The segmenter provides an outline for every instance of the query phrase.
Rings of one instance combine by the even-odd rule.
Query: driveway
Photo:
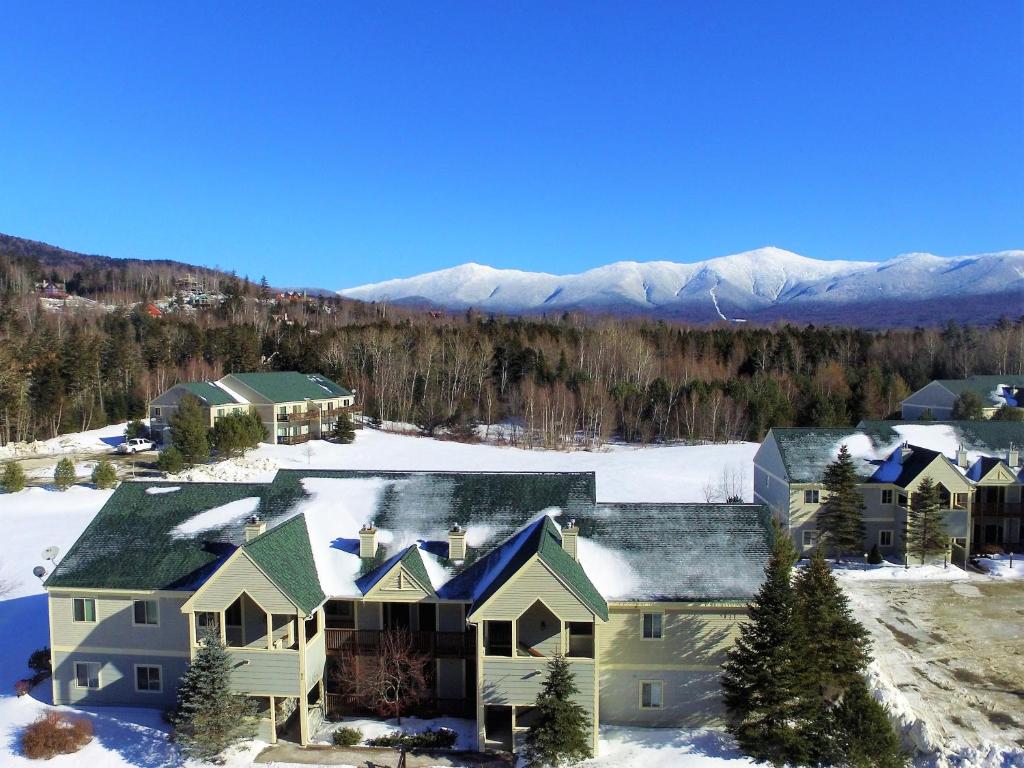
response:
[[[281,742],[260,753],[254,762],[254,766],[309,765],[356,766],[360,768],[394,768],[398,765],[399,753],[393,749],[362,747],[338,747],[318,746],[302,747],[292,743]],[[511,768],[512,762],[505,758],[473,752],[459,753],[437,752],[427,753],[410,751],[406,756],[406,768],[431,768],[435,766],[449,768]]]

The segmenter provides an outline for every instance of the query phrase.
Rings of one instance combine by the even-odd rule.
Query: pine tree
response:
[[[266,430],[257,414],[249,412],[235,412],[217,419],[213,428],[209,430],[209,443],[223,455],[228,457],[240,454],[244,456],[246,451],[257,446],[266,436]]]
[[[57,465],[54,474],[54,483],[58,490],[65,491],[75,483],[76,477],[76,471],[74,463],[68,456],[60,460]]]
[[[901,746],[899,737],[892,725],[887,709],[872,697],[863,678],[858,677],[848,688],[834,713],[837,753],[840,757],[836,764],[849,768],[905,768],[910,758]]]
[[[198,399],[191,396],[185,396],[180,402],[177,413],[170,418],[171,440],[173,444],[179,451],[185,463],[190,466],[198,462],[208,460],[210,453],[208,438],[208,424]]]
[[[822,554],[817,552],[807,567],[798,572],[794,582],[796,621],[793,628],[793,640],[799,650],[794,659],[799,690],[798,725],[802,764],[823,766],[837,764],[838,748],[833,720],[833,711],[849,687],[863,679],[861,675],[868,662],[870,646],[865,628],[852,617],[848,601]]]
[[[858,479],[852,458],[846,445],[842,445],[836,459],[826,467],[823,480],[826,496],[818,517],[818,525],[823,534],[824,542],[839,559],[848,554],[862,552],[864,543],[863,498],[857,488]]]
[[[230,691],[230,681],[232,661],[218,635],[211,632],[205,636],[179,685],[176,709],[171,717],[176,739],[186,756],[203,760],[214,758],[231,745],[255,734],[255,706],[251,699]]]
[[[946,553],[948,545],[949,536],[945,529],[938,486],[927,475],[919,484],[917,491],[913,493],[907,516],[907,554],[920,558],[920,564],[924,564],[927,557]]]
[[[952,419],[957,420],[979,420],[984,418],[983,411],[983,404],[981,398],[976,394],[968,390],[961,393],[954,403],[951,415]]]
[[[115,487],[118,481],[115,467],[109,460],[103,459],[96,464],[91,475],[92,482],[100,489],[109,489]]]
[[[557,654],[548,661],[548,673],[535,702],[537,717],[525,736],[524,755],[529,766],[558,766],[576,763],[591,756],[591,720],[581,705],[571,698],[578,691],[570,665],[563,655]]]
[[[24,470],[18,462],[12,461],[8,461],[5,465],[2,475],[0,475],[0,484],[7,493],[15,493],[24,489],[26,485],[26,475]]]
[[[728,729],[744,753],[758,761],[782,765],[798,756],[798,736],[795,728],[798,700],[798,684],[794,660],[799,650],[794,646],[795,599],[791,579],[796,553],[791,537],[773,520],[774,548],[765,570],[764,582],[748,608],[748,621],[741,625],[738,639],[728,653],[721,680],[728,717]]]
[[[349,415],[342,411],[338,416],[332,434],[333,439],[342,444],[349,444],[355,441],[356,436],[353,423]]]
[[[156,463],[156,466],[159,471],[169,474],[175,474],[182,471],[184,467],[184,460],[179,450],[172,445],[161,451]]]

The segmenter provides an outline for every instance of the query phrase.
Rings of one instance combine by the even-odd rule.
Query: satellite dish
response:
[[[58,555],[60,551],[58,546],[51,546],[42,551],[42,559],[53,561]]]
[[[33,575],[40,579],[42,579],[46,574],[46,569],[41,566],[37,566],[33,568]]]

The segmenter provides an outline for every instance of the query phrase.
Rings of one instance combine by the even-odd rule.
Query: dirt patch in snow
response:
[[[926,581],[904,582],[843,580],[853,607],[871,633],[876,661],[872,671],[877,695],[886,702],[902,725],[905,738],[923,752],[929,752],[969,764],[974,761],[968,753],[994,750],[1007,758],[1006,765],[1024,764],[1024,647],[1020,641],[1024,623],[1018,609],[1024,599],[1024,584],[973,577],[968,581]]]

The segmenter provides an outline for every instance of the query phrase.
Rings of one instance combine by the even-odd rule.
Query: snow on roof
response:
[[[152,486],[146,488],[145,492],[150,495],[156,495],[175,492],[181,490],[181,486]]]
[[[239,404],[249,404],[249,401],[223,383],[223,380],[219,380],[212,383],[224,391]]]
[[[173,538],[187,538],[204,531],[220,528],[236,522],[256,512],[260,503],[259,497],[246,497],[204,511],[184,521],[173,528],[170,533]]]

